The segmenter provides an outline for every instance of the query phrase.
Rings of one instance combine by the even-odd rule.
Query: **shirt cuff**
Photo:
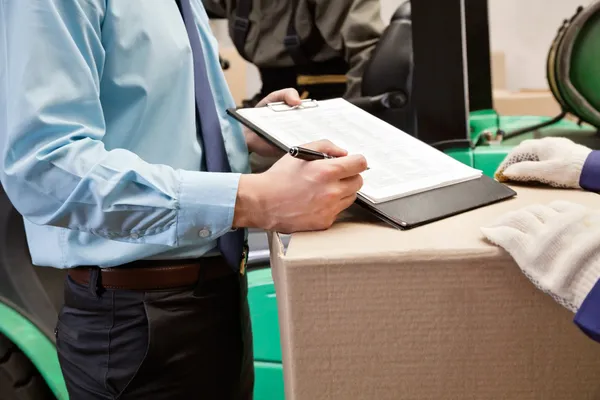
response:
[[[589,337],[593,340],[600,342],[600,280],[598,280],[595,285],[586,297],[574,318],[574,323]]]
[[[596,150],[590,153],[586,159],[585,163],[584,163],[579,183],[581,187],[585,190],[595,192],[600,192],[600,151]]]
[[[231,230],[232,226],[239,182],[241,174],[237,173],[224,173],[189,171],[180,170],[179,208],[177,220],[177,246],[184,246],[213,241]]]

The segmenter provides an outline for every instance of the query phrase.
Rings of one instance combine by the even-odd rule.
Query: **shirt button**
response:
[[[208,228],[204,228],[200,230],[198,234],[199,234],[199,237],[204,238],[206,238],[210,236],[210,230],[206,229]]]
[[[131,236],[131,238],[135,239],[139,239],[140,235],[137,233],[133,233],[129,236]]]

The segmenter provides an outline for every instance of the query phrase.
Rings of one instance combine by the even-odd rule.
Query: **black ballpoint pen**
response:
[[[289,154],[293,157],[307,161],[311,161],[323,159],[330,159],[337,158],[330,155],[302,147],[298,146],[294,146],[289,149]],[[367,170],[371,169],[368,166],[366,169]]]
[[[303,148],[303,147],[296,146],[289,149],[289,154],[294,157],[306,161],[312,161],[322,159],[333,159],[334,157],[324,153],[315,151],[310,149]]]

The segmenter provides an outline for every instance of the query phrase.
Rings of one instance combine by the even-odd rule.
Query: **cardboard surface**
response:
[[[286,255],[276,233],[270,236],[273,274],[277,292],[287,400],[339,399],[418,400],[470,399],[537,400],[600,399],[600,346],[583,335],[572,322],[573,315],[535,288],[522,274],[508,254],[485,241],[479,228],[504,212],[533,203],[564,199],[600,208],[600,196],[579,191],[515,187],[517,198],[407,231],[396,230],[374,220],[360,211],[348,214],[328,231],[293,234]]]
[[[561,111],[560,106],[550,91],[540,90],[535,91],[531,90],[524,90],[517,92],[512,92],[504,90],[493,90],[493,96],[494,106],[497,112],[501,115],[517,116],[522,115],[529,115],[553,117],[558,115]]]
[[[492,85],[493,89],[505,90],[507,88],[506,75],[506,63],[505,54],[502,52],[496,51],[491,53],[491,63],[490,67],[491,69]]]

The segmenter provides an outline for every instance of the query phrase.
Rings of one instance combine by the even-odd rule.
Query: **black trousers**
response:
[[[247,299],[247,279],[233,272],[229,277],[209,282],[198,282],[197,288],[161,291],[93,290],[94,282],[89,287],[78,284],[68,277],[65,284],[65,303],[60,313],[56,331],[59,360],[71,400],[116,399],[216,399],[252,399],[254,377],[251,327]]]

